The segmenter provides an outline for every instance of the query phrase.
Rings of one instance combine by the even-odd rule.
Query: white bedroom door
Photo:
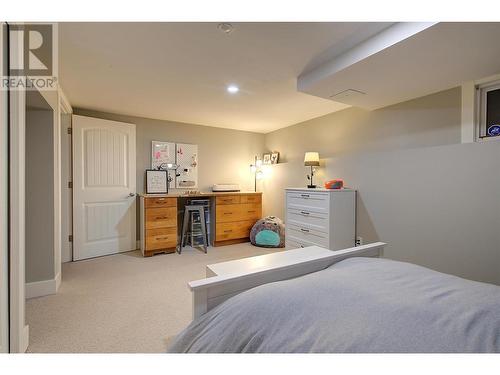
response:
[[[131,124],[73,115],[73,250],[74,260],[78,260],[122,252],[136,249],[136,156],[135,125]]]

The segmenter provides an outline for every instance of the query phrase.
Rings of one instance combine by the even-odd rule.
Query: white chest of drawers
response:
[[[290,249],[317,245],[332,250],[338,250],[355,246],[356,226],[356,190],[344,189],[339,190],[327,189],[287,188],[285,192],[285,198],[286,216],[285,220],[286,228],[286,247]]]

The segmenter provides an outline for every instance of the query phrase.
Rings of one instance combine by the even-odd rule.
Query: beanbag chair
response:
[[[256,222],[252,228],[250,234],[250,240],[253,245],[261,247],[274,248],[278,248],[285,247],[285,227],[281,219],[273,216],[269,216]]]

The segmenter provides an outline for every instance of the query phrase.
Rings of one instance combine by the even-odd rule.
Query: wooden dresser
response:
[[[245,192],[227,193],[202,192],[197,194],[176,194],[160,195],[144,194],[140,195],[140,248],[144,256],[151,256],[158,253],[171,253],[175,252],[179,239],[178,221],[179,205],[181,210],[185,198],[210,198],[211,214],[211,229],[212,237],[209,241],[215,246],[220,246],[249,241],[250,231],[255,222],[262,218],[262,193]]]
[[[140,196],[141,234],[141,249],[143,256],[151,256],[158,253],[170,253],[175,252],[177,244],[177,198],[157,197],[148,197]]]
[[[249,241],[250,231],[255,222],[262,217],[262,193],[240,194],[215,196],[215,237],[214,246],[220,246]]]

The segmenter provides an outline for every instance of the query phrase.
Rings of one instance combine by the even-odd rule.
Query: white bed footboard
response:
[[[224,301],[233,296],[251,288],[264,284],[293,278],[322,270],[337,262],[350,257],[377,257],[381,255],[386,243],[378,242],[337,251],[331,251],[314,246],[306,248],[286,251],[219,264],[225,266],[217,268],[225,270],[222,274],[195,281],[189,282],[188,285],[193,294],[193,319],[197,318]],[[207,274],[214,274],[210,271],[207,265]],[[218,265],[213,265],[215,270]]]

